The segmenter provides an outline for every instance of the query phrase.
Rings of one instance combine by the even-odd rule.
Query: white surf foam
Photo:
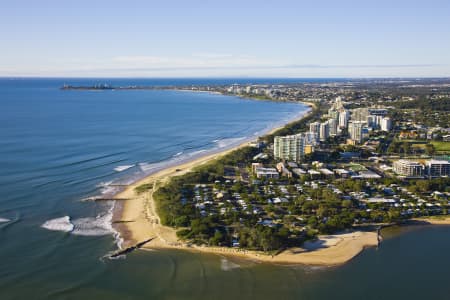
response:
[[[109,201],[106,203],[112,203],[105,214],[99,215],[96,217],[88,217],[71,220],[69,216],[54,219],[46,221],[41,227],[49,230],[58,231],[69,232],[74,235],[85,236],[96,236],[113,235],[118,248],[122,249],[123,240],[118,232],[113,228],[112,223],[113,212],[114,212],[115,201]]]
[[[10,222],[12,220],[5,218],[1,218],[0,216],[0,223]]]
[[[155,163],[150,163],[142,162],[138,164],[139,167],[141,171],[145,174],[150,174],[166,168],[175,166],[181,163],[187,162],[196,157],[201,155],[203,153],[209,151],[205,149],[204,149],[196,151],[186,153],[180,152],[176,154],[170,159],[168,160]]]
[[[48,230],[57,231],[70,232],[74,229],[74,225],[71,223],[70,218],[69,216],[64,216],[64,217],[52,219],[47,221],[43,224],[40,226]]]
[[[114,170],[117,172],[121,172],[129,169],[135,166],[134,164],[130,165],[123,165],[115,167]]]
[[[113,232],[105,217],[89,218],[81,218],[73,220],[74,230],[73,228],[72,234],[76,235],[87,236],[99,236],[112,234]]]
[[[97,187],[108,187],[111,183],[112,185],[113,181],[108,181],[106,182],[100,182],[100,183],[95,186]]]
[[[103,195],[113,195],[119,191],[120,189],[119,187],[115,186],[109,186],[114,183],[112,182],[114,181],[109,181],[105,182],[102,182],[97,185],[97,187],[101,187],[100,193]]]
[[[81,199],[82,202],[89,201],[95,201],[100,199],[104,199],[100,196],[89,196],[91,197],[86,197]]]
[[[89,217],[76,219],[72,221],[74,228],[72,234],[76,235],[87,236],[101,236],[105,235],[114,234],[115,232],[112,226],[112,220],[114,204],[106,214],[95,217]]]
[[[225,271],[229,271],[233,269],[240,268],[240,265],[237,264],[230,261],[225,258],[222,257],[221,260],[221,270]]]
[[[239,137],[237,138],[230,138],[219,140],[216,143],[217,147],[221,149],[222,148],[229,147],[233,145],[237,145],[244,141],[247,138],[245,137]]]
[[[201,150],[195,151],[191,153],[188,153],[187,156],[192,157],[208,151],[209,150],[203,149]]]

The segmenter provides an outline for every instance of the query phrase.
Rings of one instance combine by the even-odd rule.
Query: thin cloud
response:
[[[277,66],[277,68],[294,68],[321,69],[344,68],[419,68],[432,67],[441,66],[443,65],[437,64],[398,64],[372,65],[325,65],[303,64],[305,65],[291,64],[293,65]]]
[[[177,63],[173,60],[160,60],[156,61],[148,60],[131,60],[128,62],[138,63],[140,66],[133,66],[127,65],[120,67],[97,68],[96,70],[103,71],[165,71],[188,70],[263,70],[286,69],[304,69],[308,70],[321,69],[391,69],[414,68],[426,68],[443,66],[445,65],[433,64],[415,64],[393,65],[299,65],[293,64],[281,65],[259,64],[256,62],[250,64],[240,63],[243,61],[236,62],[233,64],[226,63],[225,61],[218,62],[218,61],[207,63],[206,62],[196,63],[192,61],[177,61]],[[147,65],[143,63],[145,61],[150,62],[152,65]],[[170,62],[170,64],[165,64],[165,62]]]

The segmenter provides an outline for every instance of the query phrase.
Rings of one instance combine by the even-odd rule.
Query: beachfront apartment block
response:
[[[295,134],[297,135],[283,136],[276,136],[274,139],[274,158],[281,159],[291,161],[299,162],[304,156],[305,137],[304,134]]]

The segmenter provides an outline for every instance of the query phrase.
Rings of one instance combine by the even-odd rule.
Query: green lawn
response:
[[[431,142],[435,148],[436,151],[441,152],[450,152],[450,142],[438,141],[433,141]]]
[[[367,168],[360,164],[352,163],[348,164],[347,163],[347,167],[351,170],[355,172],[364,171],[368,170],[367,169]]]

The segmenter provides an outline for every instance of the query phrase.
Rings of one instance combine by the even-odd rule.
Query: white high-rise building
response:
[[[320,130],[320,127],[321,123],[319,122],[314,122],[310,123],[310,130],[308,131],[319,134]]]
[[[284,136],[276,136],[274,139],[274,158],[299,162],[304,156],[304,152],[305,138],[303,134],[296,134],[298,135]]]
[[[352,140],[358,143],[361,143],[363,139],[363,129],[365,125],[365,122],[361,121],[352,121],[354,122],[350,122],[348,126],[348,132],[351,140]]]
[[[350,117],[350,114],[348,110],[341,110],[339,114],[339,126],[341,129],[346,128],[347,128],[348,124],[348,121]]]
[[[338,130],[338,124],[336,119],[330,119],[326,122],[328,122],[329,128],[329,135],[332,136],[336,136],[338,133],[337,128]]]
[[[311,132],[307,132],[303,134],[305,138],[304,141],[306,146],[307,145],[316,146],[318,143],[319,138],[318,137],[318,133]]]
[[[385,117],[381,119],[381,130],[384,131],[390,131],[392,128],[392,121],[389,117]]]
[[[335,101],[335,102],[334,106],[336,110],[340,110],[344,108],[342,101],[342,97],[340,96],[338,96]]]
[[[329,126],[328,122],[322,122],[324,123],[320,123],[319,133],[319,137],[320,141],[324,141],[328,138],[330,134],[329,130]]]

